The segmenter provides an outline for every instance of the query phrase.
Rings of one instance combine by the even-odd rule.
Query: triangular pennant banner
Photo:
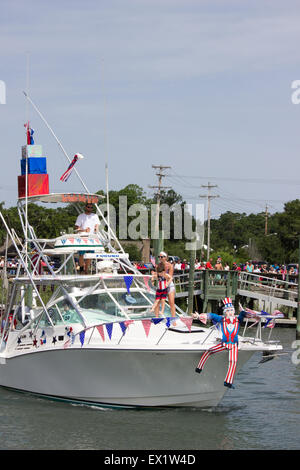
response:
[[[191,332],[191,328],[193,320],[193,318],[191,317],[180,317],[181,321],[185,324],[189,331]]]
[[[80,338],[81,346],[83,346],[85,338],[85,331],[81,331],[79,336]]]
[[[206,324],[207,322],[207,314],[203,313],[201,313],[198,318],[202,323]]]
[[[105,341],[105,336],[104,332],[103,325],[100,325],[96,326],[96,327],[103,341]]]
[[[167,317],[166,320],[166,324],[167,328],[169,328],[171,324],[171,322],[176,321],[176,318],[174,317]]]
[[[151,323],[151,320],[142,320],[142,323],[147,337],[148,337],[151,325],[152,321]]]
[[[126,328],[128,328],[130,324],[134,323],[134,320],[127,320],[123,322],[125,324]]]
[[[123,335],[125,334],[127,327],[125,324],[125,322],[120,322],[119,324],[121,329],[123,333]]]
[[[151,320],[155,325],[159,323],[165,319],[161,318],[152,318]]]
[[[111,339],[113,327],[113,323],[110,323],[105,325],[110,339]]]
[[[130,287],[133,281],[133,276],[125,276],[123,277],[126,285],[127,291],[129,294],[130,292]]]

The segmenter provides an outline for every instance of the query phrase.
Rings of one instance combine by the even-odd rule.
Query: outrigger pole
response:
[[[10,230],[2,214],[0,210],[0,217],[6,229],[7,233],[12,241],[20,260],[23,267],[26,272],[35,291],[41,303],[43,310],[45,311],[48,318],[52,326],[54,326],[50,316],[49,317],[48,311],[33,280],[29,269],[28,268],[27,264],[23,258]],[[4,328],[3,333],[1,336],[1,347],[2,345],[4,334],[5,329],[6,331],[8,315],[8,311],[6,311],[6,323]]]

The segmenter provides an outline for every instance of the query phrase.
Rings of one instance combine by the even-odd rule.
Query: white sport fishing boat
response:
[[[8,225],[0,211],[0,217],[18,254],[19,262],[17,273],[9,284],[9,295],[2,317],[0,359],[0,386],[58,400],[112,407],[204,407],[217,406],[226,390],[223,383],[228,364],[228,353],[219,353],[211,358],[201,375],[195,373],[195,368],[202,353],[219,341],[220,333],[214,327],[208,328],[192,324],[192,318],[176,307],[176,316],[172,318],[169,306],[166,302],[164,316],[155,319],[151,310],[155,297],[150,275],[144,275],[135,269],[110,227],[95,234],[75,233],[64,234],[54,239],[40,239],[27,218],[27,204],[32,203],[65,203],[76,204],[87,201],[93,203],[99,216],[107,223],[99,207],[100,196],[86,192],[81,194],[44,194],[19,197],[17,206],[24,233],[23,246],[16,242],[16,234]],[[240,336],[238,370],[256,352],[270,353],[282,349],[277,342],[261,340],[261,327],[255,336]],[[87,275],[79,274],[75,267],[79,251],[88,251],[84,256],[92,259],[92,272]],[[60,265],[55,267],[50,261],[54,256],[60,259]],[[39,269],[43,263],[43,272]]]

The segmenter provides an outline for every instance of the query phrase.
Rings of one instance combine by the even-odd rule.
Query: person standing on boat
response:
[[[93,203],[86,203],[84,213],[80,214],[77,218],[75,225],[75,230],[77,234],[81,232],[86,233],[97,233],[99,229],[100,223],[99,218],[97,214],[93,213]],[[87,251],[79,251],[79,259],[80,273],[87,274],[90,266],[91,260],[84,260],[84,253]]]
[[[237,366],[238,352],[238,336],[239,328],[246,314],[246,311],[241,311],[238,317],[235,316],[235,310],[231,298],[226,298],[222,301],[224,305],[223,309],[224,315],[219,315],[211,313],[200,313],[202,314],[194,313],[192,318],[198,319],[206,323],[207,319],[212,320],[216,325],[220,326],[222,334],[222,338],[221,342],[207,350],[201,357],[199,362],[195,370],[196,373],[201,373],[206,362],[211,355],[219,352],[228,350],[229,354],[229,363],[227,373],[225,378],[224,385],[229,388],[233,388],[233,381]]]
[[[175,286],[173,280],[172,281],[174,270],[174,265],[167,260],[168,256],[166,255],[168,254],[163,251],[159,253],[159,257],[160,261],[164,263],[165,268],[166,272],[171,278],[171,282],[169,283],[168,290],[168,299],[171,311],[171,316],[176,316],[175,297]]]
[[[164,312],[165,301],[168,295],[168,287],[172,279],[170,275],[166,271],[164,263],[160,262],[152,276],[152,283],[156,278],[157,282],[156,299],[150,311],[154,311],[156,317],[159,317],[159,308],[161,304],[161,312],[162,316]]]

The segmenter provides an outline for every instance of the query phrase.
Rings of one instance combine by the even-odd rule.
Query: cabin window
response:
[[[107,316],[122,317],[124,318],[124,315],[122,311],[107,293],[102,293],[100,294],[92,294],[85,297],[80,300],[79,305],[82,310],[84,315],[90,320],[94,319],[105,320],[107,319]]]
[[[83,324],[82,320],[80,316],[70,302],[66,299],[58,302],[47,309],[52,322],[55,325],[66,325],[75,323],[79,323]],[[36,319],[40,327],[46,327],[51,325],[51,324],[45,312],[40,320]]]

